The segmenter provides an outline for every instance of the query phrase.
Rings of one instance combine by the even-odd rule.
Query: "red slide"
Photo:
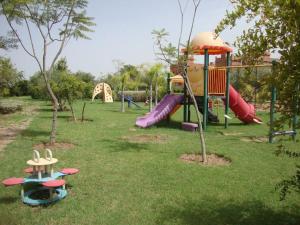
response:
[[[240,120],[245,123],[262,123],[262,120],[255,115],[255,107],[251,104],[246,102],[236,90],[230,85],[229,90],[229,106],[231,109],[239,119]]]

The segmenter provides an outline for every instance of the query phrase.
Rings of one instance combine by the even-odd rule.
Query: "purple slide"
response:
[[[138,117],[136,121],[136,126],[138,126],[144,128],[148,127],[164,119],[167,115],[171,113],[174,108],[183,101],[183,95],[179,95],[171,94],[169,95],[165,95],[163,98],[156,106],[148,115],[142,117]]]

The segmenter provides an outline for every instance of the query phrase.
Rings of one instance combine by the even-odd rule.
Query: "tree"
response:
[[[19,72],[14,66],[9,58],[0,57],[0,96],[9,96],[12,88],[19,82],[17,81],[21,81],[23,78],[22,72]]]
[[[282,126],[294,113],[299,114],[295,106],[295,102],[300,96],[299,88],[300,80],[300,63],[299,59],[300,55],[300,2],[296,0],[285,1],[279,0],[270,1],[268,0],[256,1],[236,0],[232,1],[234,8],[233,12],[228,12],[224,19],[220,23],[216,29],[216,32],[219,33],[227,27],[233,28],[240,18],[245,17],[248,22],[254,21],[249,29],[244,31],[242,35],[236,39],[235,45],[238,49],[239,55],[245,63],[253,64],[261,62],[261,56],[268,52],[278,52],[281,56],[280,60],[277,65],[269,81],[271,85],[275,86],[280,93],[278,96],[279,109],[281,113]]]
[[[93,93],[93,90],[95,86],[95,77],[90,73],[81,71],[77,71],[74,75],[76,77],[80,80],[84,82],[83,94],[82,97],[86,99],[90,99]]]
[[[59,78],[60,78],[59,82],[57,84],[57,91],[59,96],[67,102],[70,108],[72,115],[73,120],[76,121],[75,110],[74,112],[73,104],[76,99],[82,97],[83,93],[84,86],[84,82],[83,82],[76,77],[76,76],[63,72]]]
[[[141,80],[141,74],[137,67],[133,65],[127,64],[128,65],[123,65],[120,72],[123,73],[128,72],[128,76],[127,89],[130,90],[138,90]]]
[[[184,10],[180,1],[180,0],[177,1],[179,7],[181,23],[180,24],[180,29],[177,48],[166,40],[168,33],[165,29],[157,30],[153,30],[152,32],[158,51],[156,51],[156,55],[162,60],[169,64],[170,66],[176,64],[184,80],[184,84],[191,99],[193,103],[195,109],[198,122],[199,132],[199,137],[201,149],[202,159],[205,164],[207,162],[206,153],[206,148],[204,134],[202,127],[201,117],[200,114],[195,97],[194,97],[192,89],[189,80],[187,76],[187,70],[188,56],[193,53],[190,45],[191,39],[191,35],[193,31],[196,16],[201,0],[192,0],[193,5],[192,22],[191,21],[188,37],[186,44],[186,54],[180,56],[180,46],[182,45],[181,41],[183,30],[184,14]]]
[[[124,93],[126,85],[128,81],[130,75],[128,71],[122,71],[120,75],[119,74],[119,78],[121,85],[121,112],[125,112],[125,103],[124,99],[125,99]]]
[[[162,73],[163,65],[159,63],[152,65],[150,68],[146,68],[145,75],[145,81],[148,85],[149,91],[149,110],[151,111],[153,107],[153,85],[154,83],[155,97],[155,106],[157,103],[158,93],[158,89],[159,75]]]
[[[40,72],[37,72],[31,76],[29,80],[29,95],[34,99],[38,99],[49,100],[49,95],[47,94],[47,90],[45,84],[45,83],[42,76]]]
[[[53,103],[53,111],[52,124],[50,138],[50,143],[53,144],[56,140],[57,118],[58,100],[53,91],[50,83],[53,70],[55,64],[69,40],[73,38],[77,39],[81,38],[88,39],[85,33],[93,31],[89,28],[94,25],[91,17],[86,16],[85,8],[87,7],[87,0],[49,0],[45,1],[33,0],[2,0],[0,3],[0,15],[4,16],[10,28],[10,31],[14,36],[27,54],[32,57],[37,64],[44,80],[47,91]],[[42,41],[41,57],[37,53],[38,47],[40,43],[33,37],[34,30],[37,30]],[[48,52],[51,45],[56,51],[53,59],[49,60]],[[23,39],[26,34],[29,38],[29,47]],[[24,27],[26,31],[21,33],[20,28]]]
[[[278,110],[281,116],[277,122],[278,128],[283,128],[293,115],[299,115],[300,79],[300,17],[300,0],[294,0],[285,1],[281,0],[264,0],[258,1],[236,0],[231,1],[235,9],[231,12],[227,12],[225,17],[216,28],[216,32],[219,33],[227,27],[233,28],[240,18],[245,18],[251,25],[249,29],[243,32],[241,36],[237,38],[235,45],[238,49],[240,55],[244,61],[252,64],[260,62],[261,57],[266,51],[271,52],[277,52],[281,55],[280,59],[273,68],[272,75],[269,80],[270,86],[274,86],[280,94],[277,95],[278,99]],[[286,180],[281,183],[281,192],[283,199],[289,186],[297,187],[298,192],[300,188],[299,175],[299,166],[296,173],[292,179]]]

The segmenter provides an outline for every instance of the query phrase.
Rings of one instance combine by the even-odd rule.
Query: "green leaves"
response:
[[[238,49],[239,54],[245,63],[253,64],[260,63],[259,58],[266,52],[277,52],[281,55],[280,59],[273,68],[272,74],[268,80],[269,85],[277,87],[277,110],[280,114],[275,122],[276,129],[284,129],[290,122],[292,117],[299,116],[300,94],[299,88],[300,84],[300,0],[291,0],[287,1],[281,0],[254,0],[250,1],[244,0],[236,0],[232,2],[234,6],[234,10],[226,15],[215,30],[219,33],[227,26],[231,28],[235,26],[237,20],[243,17],[249,22],[254,24],[240,36],[236,40],[235,45]],[[282,201],[291,190],[300,192],[300,167],[298,166],[295,175],[284,180],[276,186],[280,191],[280,198]],[[299,153],[286,150],[282,144],[277,154],[283,153],[292,157],[299,157]]]
[[[23,78],[22,72],[19,72],[13,65],[10,59],[8,58],[6,58],[0,57],[0,96],[8,96],[10,93],[10,89],[13,88],[14,85]]]
[[[278,97],[279,109],[282,116],[279,123],[284,123],[294,114],[299,114],[299,110],[295,111],[296,99],[299,99],[299,92],[295,91],[300,82],[300,63],[299,59],[300,55],[300,21],[299,17],[300,13],[300,0],[285,1],[279,0],[256,0],[252,1],[242,0],[233,1],[234,9],[232,12],[228,12],[226,16],[220,23],[216,29],[216,33],[220,33],[226,26],[233,27],[239,19],[244,18],[253,25],[248,30],[244,30],[242,35],[236,39],[235,45],[238,49],[238,54],[242,59],[245,64],[260,64],[262,55],[266,52],[278,52],[281,56],[280,61],[273,72],[272,77],[269,81],[272,85],[276,86],[279,92]]]

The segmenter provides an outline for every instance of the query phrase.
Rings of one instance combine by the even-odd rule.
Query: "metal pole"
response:
[[[203,113],[203,130],[205,131],[207,127],[207,116],[208,98],[208,68],[209,60],[208,49],[205,49],[204,52],[204,90]]]
[[[271,90],[271,97],[270,114],[270,124],[269,139],[269,143],[273,143],[273,138],[274,126],[275,114],[275,110],[276,94],[276,87],[273,86]]]
[[[167,73],[167,94],[170,94],[171,92],[170,82],[171,78],[170,77],[170,73]]]
[[[183,112],[183,118],[184,122],[187,122],[187,89],[185,79],[189,79],[187,77],[187,63],[184,67],[184,78],[185,76],[184,81],[184,98],[183,103],[184,107]],[[185,57],[188,58],[188,56]]]
[[[229,94],[230,78],[230,69],[228,68],[230,65],[230,52],[227,52],[226,55],[226,67],[227,65],[226,74],[226,93],[225,110],[225,115],[227,115],[228,115],[229,111]],[[228,128],[228,120],[227,116],[225,116],[225,128]]]
[[[171,93],[171,89],[170,82],[171,78],[170,77],[170,73],[167,73],[167,94],[170,95]],[[168,114],[167,118],[167,122],[170,122],[170,114]]]
[[[192,121],[191,120],[190,104],[191,105],[190,97],[188,97],[188,104],[187,117],[188,122]]]
[[[298,102],[299,100],[298,95],[300,87],[300,86],[298,83],[295,90],[295,93],[294,108],[292,128],[294,132],[295,132],[293,136],[292,137],[294,142],[296,139],[296,129],[298,121],[298,113],[299,107]]]
[[[269,139],[269,143],[273,143],[274,140],[273,139],[274,126],[275,114],[275,110],[276,96],[277,92],[276,87],[272,84],[271,90],[271,94],[270,111],[270,122]],[[274,73],[275,69],[276,62],[274,61],[272,61],[272,73]]]
[[[183,121],[186,122],[187,121],[186,114],[186,109],[187,111],[186,106],[186,101],[187,93],[186,95],[187,90],[185,85],[186,85],[184,81],[184,91],[183,106]]]
[[[255,104],[254,105],[256,109],[257,107],[257,90],[258,86],[257,88],[258,84],[258,69],[256,66],[255,70],[255,74],[256,78],[255,83],[255,88],[254,86],[255,90],[254,88],[255,94],[255,100],[254,98]]]

